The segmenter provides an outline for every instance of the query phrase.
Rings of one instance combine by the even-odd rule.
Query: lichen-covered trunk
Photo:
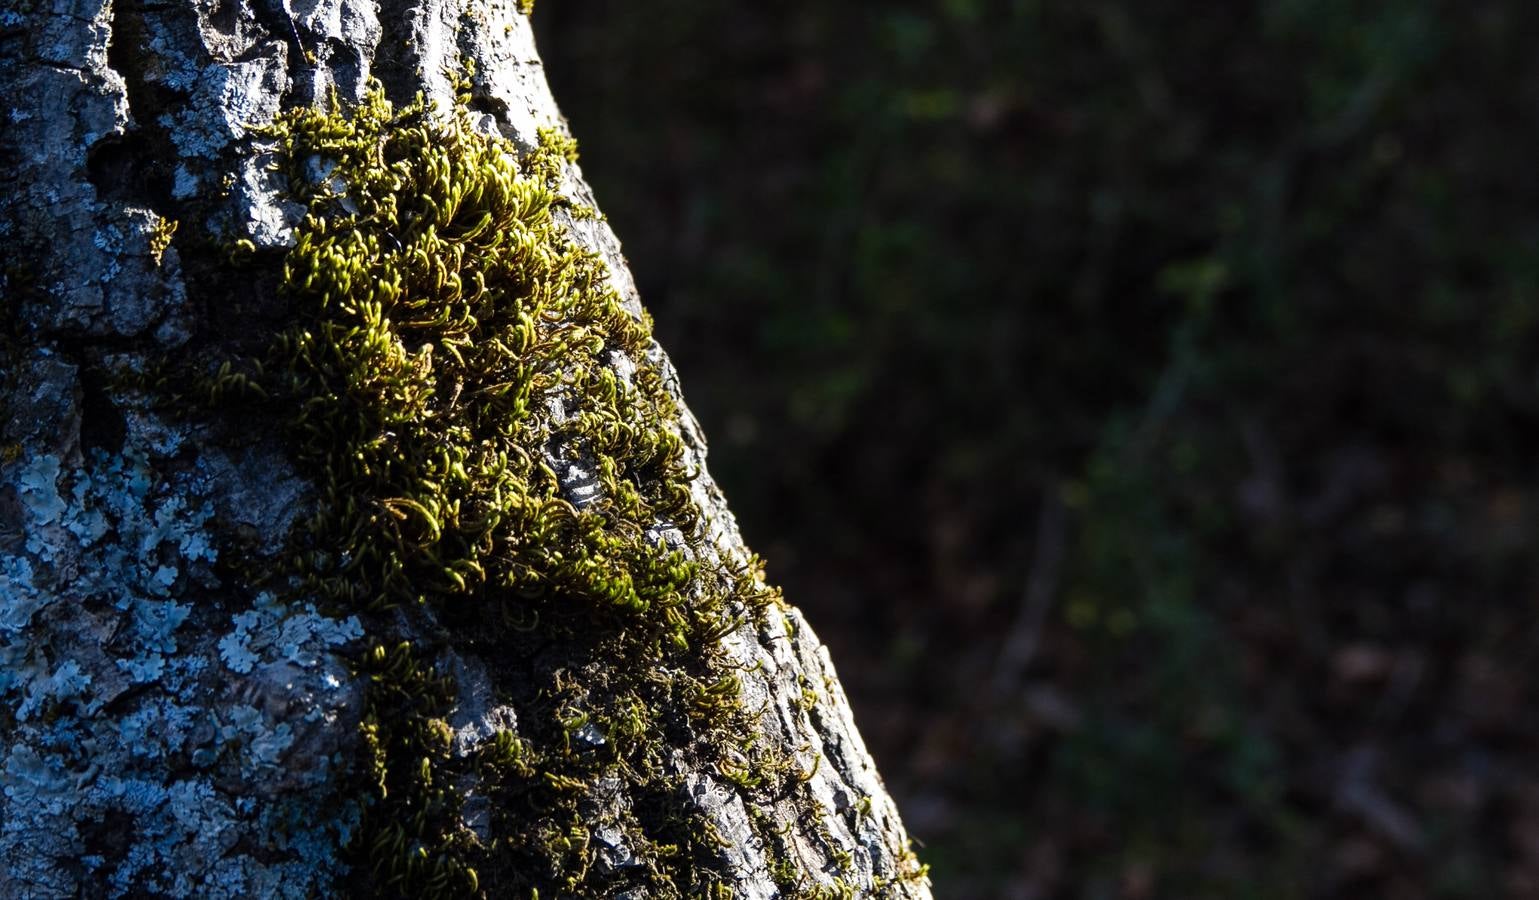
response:
[[[927,882],[855,727],[828,657],[798,613],[765,584],[704,464],[705,445],[646,322],[615,237],[595,210],[541,69],[524,11],[497,0],[21,0],[0,14],[0,681],[0,896],[544,896],[928,896]]]

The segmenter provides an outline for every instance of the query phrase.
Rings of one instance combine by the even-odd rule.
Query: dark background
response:
[[[748,539],[831,648],[869,744],[944,898],[1539,897],[1539,169],[1539,3],[1519,2],[1117,0],[877,3],[542,0],[534,16],[555,92],[582,144],[584,169],[622,240]]]

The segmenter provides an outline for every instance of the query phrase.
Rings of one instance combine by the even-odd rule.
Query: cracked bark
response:
[[[0,654],[0,896],[312,896],[345,893],[345,776],[357,754],[361,687],[346,663],[369,624],[251,588],[229,559],[276,560],[291,525],[317,501],[274,428],[196,412],[171,418],[159,413],[143,374],[167,354],[213,359],[256,350],[280,322],[277,262],[230,277],[223,248],[242,238],[276,262],[303,210],[286,200],[250,127],[270,122],[281,108],[329,96],[358,99],[372,77],[399,103],[421,92],[448,105],[465,60],[476,62],[472,105],[483,127],[532,148],[538,127],[562,126],[525,18],[509,5],[450,0],[174,0],[29,0],[0,15],[0,200]],[[724,646],[743,669],[743,702],[760,710],[761,738],[813,772],[801,789],[760,812],[786,833],[804,893],[929,897],[927,884],[914,874],[903,827],[861,740],[827,654],[794,608],[728,634]],[[782,897],[741,791],[681,753],[680,812],[719,831],[728,885],[738,897]],[[457,676],[456,741],[474,742],[517,713],[498,706],[485,659],[451,647],[440,662]],[[692,486],[719,566],[747,554],[723,497],[704,469],[705,443],[680,398],[681,432],[701,474]],[[575,238],[607,260],[615,288],[638,316],[641,306],[615,236],[599,218],[568,221]],[[574,165],[564,189],[583,204],[593,199]],[[399,627],[442,631],[429,609]]]

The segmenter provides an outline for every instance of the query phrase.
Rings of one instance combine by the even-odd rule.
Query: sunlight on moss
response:
[[[284,290],[299,319],[279,340],[262,392],[292,406],[304,463],[322,486],[323,503],[297,536],[294,566],[308,587],[344,610],[362,611],[375,644],[357,666],[370,684],[362,730],[364,813],[354,850],[378,893],[424,896],[540,891],[552,896],[642,888],[651,896],[709,896],[730,884],[713,830],[683,813],[677,749],[716,769],[727,749],[761,762],[737,677],[726,671],[719,638],[778,599],[754,564],[726,572],[702,533],[674,405],[657,364],[648,321],[626,312],[601,260],[568,239],[561,217],[581,215],[557,191],[573,143],[551,131],[522,159],[511,142],[476,132],[463,106],[443,118],[419,102],[396,110],[376,89],[353,111],[301,109],[283,115],[270,130],[291,185],[310,210],[285,261]],[[531,685],[512,702],[519,722],[464,751],[449,724],[457,690],[436,649],[387,639],[392,615],[427,603],[458,635],[521,674],[499,682]],[[781,765],[751,788],[773,792],[798,775]]]

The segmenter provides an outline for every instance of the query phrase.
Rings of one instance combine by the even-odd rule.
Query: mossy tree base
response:
[[[25,189],[0,202],[8,237],[36,258],[6,262],[9,329],[0,399],[9,413],[0,485],[0,638],[13,675],[2,683],[7,788],[0,886],[43,896],[177,891],[426,896],[928,896],[925,879],[852,722],[826,654],[763,578],[704,467],[704,446],[634,295],[616,244],[583,185],[520,12],[483,4],[359,7],[335,18],[238,11],[232,21],[182,6],[30,10],[35,27],[0,82],[13,88],[48,83],[63,52],[84,80],[33,93],[25,124],[76,116],[72,140],[103,144],[48,163],[22,146],[59,137],[21,124],[4,141]],[[49,243],[84,217],[97,224],[95,241]],[[83,564],[106,569],[100,580],[69,580]],[[115,833],[87,828],[86,819],[120,821]],[[78,200],[46,205],[64,184]]]

